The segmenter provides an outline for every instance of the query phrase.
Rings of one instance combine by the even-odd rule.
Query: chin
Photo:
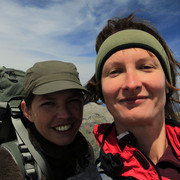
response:
[[[66,138],[68,139],[60,139],[62,140],[58,139],[57,141],[52,141],[53,143],[59,146],[66,146],[72,143],[74,139],[70,138]]]

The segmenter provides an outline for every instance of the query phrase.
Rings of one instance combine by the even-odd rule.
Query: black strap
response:
[[[101,174],[105,176],[110,177],[114,180],[118,180],[118,176],[115,175],[122,170],[124,166],[119,154],[118,153],[114,155],[111,153],[110,152],[106,154],[103,148],[105,140],[110,132],[114,126],[114,121],[106,130],[104,134],[103,133],[102,143],[100,148],[100,152],[99,157],[96,161],[96,164],[100,167],[98,168],[100,173]]]

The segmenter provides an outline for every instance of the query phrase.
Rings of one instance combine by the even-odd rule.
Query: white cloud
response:
[[[78,44],[78,38],[73,42],[66,39],[73,34],[83,37],[82,31],[96,31],[96,27],[95,25],[98,20],[94,14],[93,14],[103,1],[75,1],[63,1],[63,3],[59,3],[59,1],[44,8],[40,8],[35,6],[23,6],[15,1],[0,1],[0,61],[2,66],[14,67],[25,70],[34,64],[34,62],[49,59],[58,59],[66,61],[71,61],[77,64],[80,68],[80,75],[85,83],[85,79],[89,78],[94,65],[89,66],[89,57],[87,56],[79,56],[79,55],[88,53],[89,49],[94,48],[95,36],[90,33],[94,38],[84,44]],[[99,21],[103,20],[100,16]],[[106,9],[105,5],[102,9]],[[85,62],[87,62],[88,66],[86,66]],[[94,52],[94,49],[89,51]],[[83,64],[80,64],[82,60]]]
[[[99,31],[106,23],[109,18],[119,15],[128,14],[140,8],[133,5],[134,0],[90,0],[92,1],[84,0],[71,0],[67,1],[53,0],[49,0],[44,6],[40,7],[34,4],[30,4],[31,0],[26,1],[16,0],[9,0],[7,1],[0,1],[0,66],[4,66],[13,67],[25,70],[34,64],[35,62],[50,59],[58,59],[75,63],[79,70],[82,83],[84,83],[94,74],[95,52],[95,39]],[[150,0],[138,1],[137,5],[152,7]],[[35,3],[41,0],[31,1]],[[22,4],[22,2],[26,2],[26,4]]]

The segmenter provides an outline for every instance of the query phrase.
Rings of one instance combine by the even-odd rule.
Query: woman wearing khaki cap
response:
[[[80,84],[79,75],[74,64],[60,61],[45,61],[43,62],[39,62],[29,69],[26,72],[23,85],[24,89],[25,97],[21,104],[21,108],[25,116],[30,122],[27,127],[29,134],[30,141],[34,146],[42,155],[46,161],[51,171],[52,175],[51,180],[66,180],[87,179],[92,180],[99,179],[99,175],[93,162],[93,156],[88,143],[84,136],[78,131],[82,122],[83,108],[85,100],[85,95],[88,91]],[[13,166],[7,174],[10,179],[16,178],[17,173],[21,173],[20,170],[15,172],[14,173]],[[9,157],[4,160],[6,164],[10,163],[14,160]],[[47,179],[43,174],[41,179]]]
[[[179,97],[177,94],[179,90],[176,86],[176,79],[175,75],[178,74],[177,69],[180,65],[173,56],[173,54],[164,40],[154,28],[144,20],[142,21],[134,18],[134,14],[122,19],[116,18],[108,20],[107,24],[99,34],[96,40],[96,48],[97,52],[95,76],[91,79],[87,85],[87,89],[91,92],[91,100],[97,102],[101,99],[106,105],[114,120],[114,124],[103,124],[95,126],[94,131],[95,136],[100,147],[100,162],[101,174],[104,170],[104,176],[109,176],[113,179],[136,179],[141,180],[160,179],[164,180],[175,179],[180,179],[180,125],[178,115],[174,109],[179,107]]]

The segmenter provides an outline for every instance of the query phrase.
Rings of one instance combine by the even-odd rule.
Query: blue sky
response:
[[[4,66],[26,70],[34,64],[35,62],[47,60],[60,60],[74,63],[77,66],[82,84],[86,83],[94,73],[96,56],[95,49],[95,39],[99,32],[105,25],[108,19],[116,16],[123,17],[127,16],[133,12],[137,12],[136,17],[145,18],[152,22],[158,29],[167,42],[179,61],[180,61],[180,1],[178,0],[6,0],[0,0],[0,66]]]

